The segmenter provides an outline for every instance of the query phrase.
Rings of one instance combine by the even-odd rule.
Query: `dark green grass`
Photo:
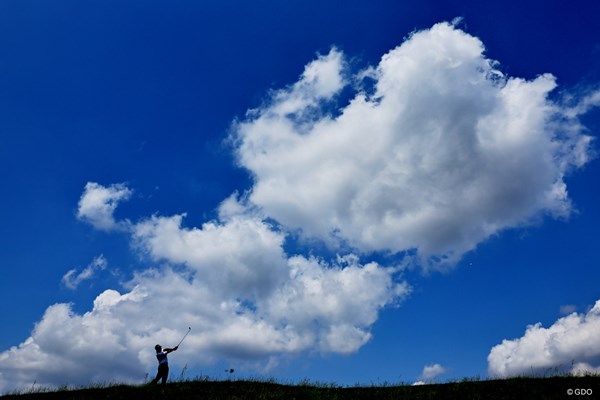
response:
[[[248,380],[238,380],[214,381],[206,379],[200,379],[169,383],[166,387],[142,385],[98,385],[86,388],[72,389],[63,388],[53,391],[39,389],[29,392],[1,396],[3,400],[81,400],[85,399],[94,400],[108,399],[113,400],[193,399],[212,400],[272,400],[276,399],[293,400],[337,400],[436,399],[484,399],[488,400],[505,399],[589,399],[600,398],[600,376],[573,377],[568,375],[542,378],[530,378],[526,377],[497,380],[464,380],[460,382],[414,386],[408,384],[346,387],[315,383],[283,384],[270,381]],[[592,390],[592,396],[576,395],[575,389]],[[567,394],[569,389],[573,390],[572,395]]]

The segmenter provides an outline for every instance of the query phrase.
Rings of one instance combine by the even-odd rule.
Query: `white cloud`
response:
[[[572,118],[582,115],[586,113],[591,109],[600,106],[600,90],[596,90],[590,92],[584,96],[581,100],[577,100],[575,105],[566,109],[566,115]]]
[[[569,370],[574,373],[579,373],[583,371],[596,372],[600,370],[600,300],[585,314],[573,313],[557,320],[550,328],[543,328],[540,323],[528,326],[523,337],[511,340],[504,340],[499,344],[493,347],[488,357],[488,365],[489,375],[503,377],[534,373],[543,373],[557,368],[561,370]]]
[[[431,381],[438,377],[440,375],[446,372],[446,370],[443,366],[438,363],[433,364],[425,366],[422,373],[419,378],[420,381]]]
[[[57,304],[49,307],[29,338],[20,345],[0,354],[0,389],[5,390],[18,386],[29,387],[35,381],[40,385],[80,384],[92,381],[140,381],[146,372],[154,372],[153,346],[157,343],[175,345],[188,325],[194,328],[184,344],[171,358],[174,369],[186,363],[209,363],[217,359],[234,359],[238,361],[273,363],[276,357],[307,351],[349,353],[356,351],[371,338],[370,330],[381,308],[399,303],[409,292],[408,284],[398,281],[396,269],[382,267],[376,263],[360,264],[358,257],[351,255],[340,257],[332,263],[299,255],[288,258],[282,249],[284,236],[262,221],[251,216],[236,216],[224,223],[212,222],[190,229],[181,227],[182,216],[152,217],[132,226],[132,242],[143,256],[170,266],[138,272],[128,285],[129,291],[123,294],[107,289],[96,298],[92,311],[80,315],[74,312],[69,304]],[[62,369],[52,368],[58,363]]]
[[[270,112],[276,115],[283,115],[288,117],[292,120],[296,120],[302,123],[306,122],[307,113],[311,111],[318,111],[314,109],[320,101],[331,99],[337,92],[342,89],[345,84],[341,71],[344,67],[342,53],[336,49],[332,49],[326,56],[319,56],[318,59],[308,64],[299,80],[291,88],[278,91],[273,94],[276,106],[271,108]]]
[[[67,272],[62,278],[62,282],[67,288],[72,289],[76,289],[82,281],[91,279],[97,272],[106,269],[107,265],[107,261],[102,254],[96,258],[77,275],[77,269],[72,269]]]
[[[37,323],[30,337],[18,346],[10,349],[0,354],[0,389],[22,388],[31,387],[34,382],[42,387],[66,384],[83,384],[92,381],[130,380],[143,378],[143,367],[138,358],[139,345],[135,343],[140,337],[131,335],[142,327],[136,323],[135,314],[130,312],[139,310],[138,300],[132,295],[121,299],[122,303],[127,302],[132,304],[122,304],[120,308],[123,312],[115,314],[103,299],[120,296],[115,291],[106,291],[98,297],[93,310],[81,316],[73,312],[69,304],[56,304],[48,307],[41,321]]]
[[[251,300],[269,295],[285,278],[287,273],[286,259],[281,246],[285,236],[272,230],[270,226],[258,219],[241,217],[234,218],[224,225],[214,222],[205,223],[201,229],[195,228],[189,229],[181,228],[183,215],[168,217],[153,217],[140,223],[135,226],[133,236],[135,245],[145,251],[155,260],[166,260],[172,263],[184,264],[197,272],[207,284],[220,289],[220,293],[224,298],[234,295]]]
[[[77,217],[83,221],[88,222],[97,229],[108,231],[122,229],[126,224],[125,222],[117,223],[114,218],[113,214],[120,201],[129,199],[133,192],[123,184],[116,184],[106,187],[94,182],[87,182],[84,192],[79,200]]]
[[[401,45],[383,56],[379,64],[356,74],[355,79],[370,77],[376,80],[373,93],[359,92],[334,116],[321,110],[332,108],[324,104],[353,79],[342,79],[344,62],[338,50],[308,65],[315,82],[333,81],[326,91],[306,84],[306,72],[295,85],[277,92],[270,102],[234,125],[239,163],[253,173],[255,182],[249,197],[249,202],[290,229],[300,228],[306,236],[319,237],[334,246],[342,241],[362,251],[390,250],[394,253],[416,248],[421,258],[454,262],[479,243],[504,229],[521,226],[546,213],[558,217],[568,216],[572,208],[563,178],[569,171],[582,165],[589,159],[589,137],[582,134],[574,112],[570,114],[547,97],[556,85],[554,78],[547,74],[530,81],[506,77],[495,68],[497,64],[483,55],[484,47],[480,40],[444,22],[428,30],[415,33]]]
[[[419,375],[419,380],[413,383],[412,386],[420,386],[432,383],[439,375],[444,374],[447,370],[442,366],[438,363],[433,364],[425,366],[420,376]]]
[[[570,373],[576,376],[596,375],[600,375],[600,366],[595,366],[595,367],[587,363],[575,363],[572,367]]]
[[[259,320],[261,329],[273,329],[270,336],[292,335],[279,338],[265,347],[282,346],[279,351],[296,351],[300,345],[327,351],[347,353],[355,351],[370,339],[369,327],[376,321],[378,310],[408,295],[409,289],[405,283],[396,283],[392,277],[397,271],[390,268],[383,268],[375,263],[360,265],[358,257],[351,255],[341,257],[333,264],[299,255],[288,259],[283,250],[284,235],[257,218],[240,216],[233,218],[224,224],[213,222],[204,224],[201,229],[181,228],[181,216],[167,217],[154,217],[137,225],[134,234],[134,243],[155,259],[188,266],[194,273],[194,279],[205,284],[213,302],[234,302],[236,313],[243,317],[234,326],[223,330],[244,343],[249,333],[240,326],[250,327]],[[254,345],[252,351],[257,352],[262,346]],[[229,336],[221,334],[221,340]]]
[[[269,317],[281,324],[289,324],[309,335],[317,333],[317,347],[324,352],[352,353],[372,338],[368,328],[376,321],[378,312],[381,308],[405,297],[411,291],[406,283],[397,283],[392,279],[393,269],[385,269],[374,263],[360,265],[357,257],[351,256],[338,259],[334,265],[330,265],[321,260],[296,256],[289,259],[290,279],[265,303]]]

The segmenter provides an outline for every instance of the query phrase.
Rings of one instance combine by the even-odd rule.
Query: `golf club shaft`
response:
[[[190,327],[179,343],[178,343],[176,347],[178,347],[180,345],[190,332],[191,331],[191,327]]]

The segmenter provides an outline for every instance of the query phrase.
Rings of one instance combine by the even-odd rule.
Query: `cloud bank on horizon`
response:
[[[505,340],[492,348],[488,358],[488,371],[491,376],[516,376],[531,373],[544,373],[555,368],[576,374],[595,373],[600,373],[600,299],[586,314],[573,313],[558,320],[548,328],[542,327],[540,323],[528,326],[525,333],[522,337],[511,340]]]
[[[168,216],[154,215],[136,222],[114,219],[117,204],[130,198],[132,190],[122,183],[106,187],[89,181],[79,202],[78,218],[103,231],[126,232],[136,252],[153,267],[138,271],[125,288],[125,293],[109,289],[98,295],[91,310],[79,316],[68,303],[50,305],[26,341],[0,354],[0,389],[37,384],[52,385],[85,383],[96,380],[140,381],[154,360],[148,343],[177,341],[181,334],[171,328],[192,325],[195,329],[179,352],[207,364],[220,359],[234,359],[274,366],[280,357],[306,351],[354,353],[371,339],[371,329],[382,309],[400,304],[410,293],[410,286],[402,277],[402,264],[407,257],[424,268],[448,268],[484,240],[506,229],[527,225],[544,216],[567,218],[573,209],[564,178],[592,158],[591,141],[578,117],[600,101],[595,93],[571,105],[551,97],[556,78],[546,73],[532,80],[504,76],[495,62],[485,57],[482,41],[445,22],[411,35],[404,43],[384,55],[379,64],[353,73],[343,53],[335,48],[308,64],[296,83],[271,93],[264,104],[233,124],[231,138],[240,165],[253,175],[253,187],[242,195],[234,194],[218,205],[219,218],[197,227],[183,227],[184,214]],[[297,235],[326,243],[338,257],[328,261],[306,254],[287,254],[283,247],[288,237]],[[506,375],[519,370],[505,353],[526,351],[525,339],[512,346],[509,341],[493,349],[489,360],[491,372]],[[361,260],[371,251],[397,255],[394,266]],[[70,270],[63,280],[73,287],[93,275],[95,261],[79,275]],[[583,354],[582,363],[597,369],[600,349]],[[337,102],[348,91],[353,91],[348,102],[338,109]],[[573,330],[584,332],[588,323],[571,324]],[[573,341],[584,340],[586,335],[572,335]],[[103,257],[102,268],[110,268]]]

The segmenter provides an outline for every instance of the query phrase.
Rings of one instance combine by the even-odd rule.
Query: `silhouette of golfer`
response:
[[[167,348],[163,349],[158,343],[155,347],[156,352],[156,356],[159,364],[158,367],[158,371],[156,377],[149,384],[156,384],[161,378],[162,380],[161,385],[166,385],[167,380],[169,371],[167,354],[178,349],[178,345],[173,348]]]

